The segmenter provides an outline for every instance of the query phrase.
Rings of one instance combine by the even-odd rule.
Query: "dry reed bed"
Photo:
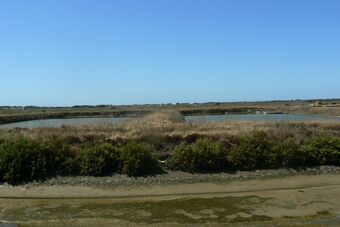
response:
[[[185,122],[183,117],[178,111],[161,111],[136,119],[115,124],[103,126],[90,126],[72,127],[66,126],[59,128],[16,129],[0,129],[0,138],[7,139],[21,137],[37,139],[48,139],[52,137],[56,137],[63,138],[80,142],[90,140],[121,140],[136,139],[146,137],[161,137],[184,138],[189,136],[196,135],[219,137],[244,134],[250,133],[256,130],[266,131],[270,134],[292,134],[307,137],[319,134],[326,134],[340,136],[340,122],[279,122],[281,123],[268,122]]]

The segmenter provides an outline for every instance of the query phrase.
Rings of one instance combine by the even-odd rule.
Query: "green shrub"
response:
[[[306,163],[306,164],[310,166],[321,165],[340,165],[340,140],[338,137],[334,137],[322,135],[317,137],[301,147],[302,152],[304,153],[307,158]]]
[[[65,174],[70,174],[74,172],[74,155],[70,151],[68,146],[60,142],[56,141],[41,142],[39,141],[24,139],[17,139],[19,140],[3,142],[0,146],[0,180],[12,183],[18,183],[33,180],[42,179],[52,175],[64,173]]]
[[[272,149],[272,153],[270,154],[271,158],[271,160],[273,160],[271,168],[286,167],[301,167],[306,165],[306,160],[307,158],[305,153],[301,151],[301,150],[295,139],[291,137],[290,137],[282,141],[279,141],[274,145]]]
[[[50,164],[50,168],[55,171],[51,171],[51,175],[70,175],[77,174],[78,172],[78,164],[76,158],[77,154],[74,149],[71,149],[70,146],[61,140],[56,139],[52,139],[45,142],[44,145],[49,150],[49,154],[53,156],[52,160]]]
[[[27,181],[42,178],[48,176],[52,170],[50,165],[53,157],[49,154],[49,150],[44,146],[38,142],[24,139],[20,139],[13,142],[8,142],[1,144],[0,149],[0,170],[1,180],[13,183],[17,183],[23,181]]]
[[[80,166],[80,173],[84,175],[100,176],[115,172],[118,170],[119,153],[111,144],[102,144],[98,146],[93,147],[80,152],[79,156]]]
[[[198,134],[184,140],[196,141],[190,144],[186,143],[177,146],[172,154],[168,157],[169,153],[156,153],[160,159],[166,159],[166,165],[169,169],[193,172],[206,172],[227,170],[231,167],[238,170],[246,170],[289,167],[299,167],[321,165],[340,165],[340,138],[335,136],[321,136],[302,140],[297,136],[292,136],[289,132],[282,134],[277,134],[261,132],[254,132],[253,134],[241,137],[222,138],[218,142],[211,138],[198,138]],[[56,175],[69,175],[78,174],[100,176],[118,172],[124,173],[130,176],[134,176],[146,174],[159,173],[162,169],[154,155],[156,155],[152,147],[140,142],[131,142],[119,148],[115,147],[110,144],[103,144],[94,146],[89,144],[74,145],[70,146],[63,138],[53,138],[43,141],[20,138],[13,140],[0,138],[0,181],[14,184],[41,179]],[[171,149],[176,145],[171,137],[168,142],[157,137],[156,139],[149,138],[148,143],[155,144],[158,149]],[[127,141],[116,141],[116,147]]]
[[[179,170],[192,172],[195,169],[192,163],[192,161],[194,154],[192,147],[192,146],[186,144],[182,144],[178,146],[177,146],[173,154],[167,159],[166,164],[167,167],[173,170]]]
[[[160,171],[160,167],[157,160],[153,156],[153,149],[149,146],[139,143],[130,142],[124,146],[120,149],[121,157],[120,155],[121,168],[121,172],[126,174],[129,176],[134,176],[152,173]]]
[[[230,152],[229,156],[229,160],[232,165],[237,169],[245,170],[262,169],[271,167],[275,161],[271,159],[271,152],[272,144],[266,133],[262,132],[256,132],[251,135],[243,137],[241,137],[238,145],[233,147]]]
[[[168,161],[167,165],[170,169],[177,170],[187,171],[191,172],[210,171],[217,171],[226,169],[228,167],[227,160],[227,155],[219,143],[210,138],[200,138],[194,144],[188,145],[181,145],[176,148],[174,153]]]

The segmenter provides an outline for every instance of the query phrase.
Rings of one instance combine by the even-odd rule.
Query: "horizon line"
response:
[[[192,105],[213,104],[225,104],[246,103],[258,103],[279,102],[292,102],[325,101],[340,101],[340,98],[313,98],[311,99],[287,99],[265,100],[259,100],[237,101],[219,101],[197,102],[179,102],[157,103],[149,103],[137,104],[139,103],[131,104],[88,104],[62,105],[53,105],[49,106],[45,105],[0,105],[0,108],[9,107],[24,107],[45,108],[66,108],[87,107],[107,107],[112,106],[110,107],[117,106],[115,107],[130,106],[145,106],[150,105],[148,106],[156,105],[154,106],[171,105]]]

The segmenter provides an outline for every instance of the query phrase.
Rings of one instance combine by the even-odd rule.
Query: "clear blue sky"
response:
[[[81,104],[118,104],[223,101],[328,98],[340,98],[340,0],[158,0],[14,0],[1,0],[0,5],[0,105],[38,105],[57,106]]]

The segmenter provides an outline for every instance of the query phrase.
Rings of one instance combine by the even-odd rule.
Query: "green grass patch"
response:
[[[265,199],[253,196],[245,197],[202,198],[192,198],[157,201],[123,202],[106,201],[86,203],[74,201],[67,203],[63,203],[51,200],[40,201],[36,201],[31,205],[8,209],[5,208],[1,210],[0,214],[1,219],[12,222],[27,222],[55,220],[65,221],[66,220],[73,220],[89,218],[104,219],[117,219],[124,222],[151,224],[156,223],[204,224],[209,223],[230,223],[262,221],[272,220],[267,216],[252,215],[252,210],[244,207],[244,205],[252,205],[262,203]]]

